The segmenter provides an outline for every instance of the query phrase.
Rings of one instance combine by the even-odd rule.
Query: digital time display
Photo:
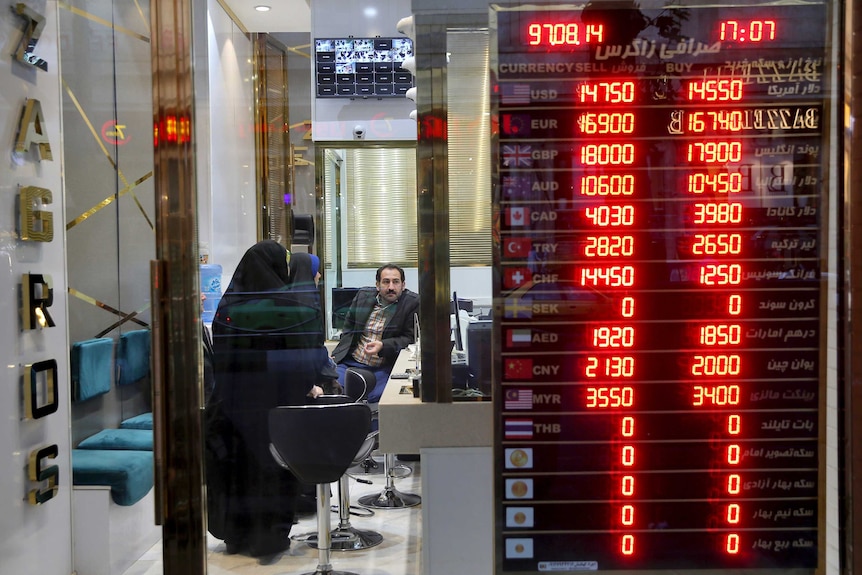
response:
[[[828,141],[824,134],[828,18],[826,3],[800,5],[649,6],[588,3],[582,7],[493,7],[497,177],[496,181],[495,338],[501,353],[495,384],[495,484],[497,573],[537,574],[552,571],[739,571],[797,569],[812,571],[819,565],[820,458],[823,320],[821,304]]]

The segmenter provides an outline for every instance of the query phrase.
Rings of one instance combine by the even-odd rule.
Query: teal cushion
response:
[[[120,428],[127,429],[144,429],[153,430],[153,416],[152,412],[147,412],[127,419],[121,422]]]
[[[72,400],[77,401],[82,401],[110,392],[113,377],[112,361],[113,357],[113,338],[97,338],[73,343],[71,350],[70,365],[72,389]]]
[[[153,451],[153,434],[152,430],[133,429],[105,429],[85,439],[78,444],[78,449],[108,450],[126,450],[149,451]]]
[[[116,504],[126,506],[132,505],[147,495],[154,483],[154,472],[153,453],[148,451],[100,450],[81,449],[73,449],[72,454],[73,485],[105,485],[110,487],[112,499]]]
[[[117,351],[118,385],[127,385],[138,381],[149,375],[150,367],[151,335],[149,329],[142,329],[124,333],[119,337]]]

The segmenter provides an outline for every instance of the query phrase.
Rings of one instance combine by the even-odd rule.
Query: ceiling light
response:
[[[255,10],[261,12],[266,12],[270,11],[271,7],[266,5],[257,5],[256,7],[255,5]]]

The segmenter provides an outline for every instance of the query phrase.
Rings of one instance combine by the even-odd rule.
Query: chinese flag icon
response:
[[[529,207],[513,207],[505,209],[505,221],[506,225],[514,227],[521,226],[525,226],[529,217]]]
[[[504,361],[504,372],[505,378],[510,380],[517,379],[532,379],[532,372],[533,364],[532,359],[517,358],[517,359],[510,358]]]

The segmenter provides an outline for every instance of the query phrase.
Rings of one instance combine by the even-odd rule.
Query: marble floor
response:
[[[349,471],[364,480],[371,480],[371,485],[350,480],[351,524],[354,528],[376,531],[384,537],[382,543],[369,549],[356,551],[332,551],[331,567],[337,571],[348,571],[363,575],[421,575],[421,522],[422,504],[410,508],[387,509],[369,509],[358,506],[357,500],[364,495],[379,493],[384,488],[383,457],[375,452],[374,458],[378,463],[378,468],[367,473],[361,468],[354,468]],[[256,559],[245,555],[226,555],[223,542],[208,535],[207,575],[296,575],[314,572],[318,564],[318,550],[299,540],[301,536],[316,531],[316,515],[303,515],[291,531],[292,542],[289,550],[270,565],[260,565]],[[163,575],[161,542],[159,542],[126,571],[123,575]],[[395,480],[395,488],[404,493],[420,494],[420,461],[403,462],[395,461],[398,466],[396,474],[410,474]],[[337,483],[332,485],[332,504],[338,505]],[[333,527],[338,525],[338,510],[334,506],[331,518]]]

